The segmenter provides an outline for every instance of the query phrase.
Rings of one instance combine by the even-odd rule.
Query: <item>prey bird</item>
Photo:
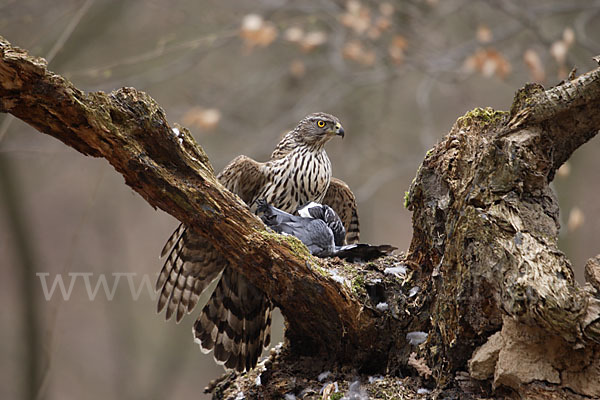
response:
[[[270,299],[232,266],[227,258],[212,245],[209,238],[181,223],[168,240],[160,255],[166,259],[155,286],[160,293],[157,308],[159,312],[166,308],[166,320],[175,315],[177,323],[196,306],[201,294],[211,282],[218,279],[217,286],[195,322],[193,329],[194,338],[204,352],[214,351],[214,359],[228,368],[243,371],[249,370],[255,366],[262,351],[270,342],[271,311],[274,307]],[[293,212],[301,205],[313,201],[328,204],[340,215],[347,233],[346,238],[347,243],[358,241],[359,229],[355,197],[347,185],[342,181],[331,177],[331,163],[324,149],[325,144],[333,137],[344,136],[345,132],[337,117],[324,113],[313,113],[302,119],[294,129],[285,135],[276,147],[270,160],[261,163],[242,155],[231,161],[217,177],[220,183],[243,200],[254,213],[258,207],[257,199],[264,199],[285,212]]]
[[[355,244],[344,244],[345,236],[345,229],[339,217],[331,207],[313,202],[297,210],[297,216],[287,213],[269,204],[263,198],[257,201],[258,206],[257,213],[265,224],[274,231],[281,234],[293,235],[302,241],[313,255],[320,257],[339,257],[352,262],[359,261],[369,261],[391,253],[396,248],[389,245],[379,245],[375,246],[363,243]]]

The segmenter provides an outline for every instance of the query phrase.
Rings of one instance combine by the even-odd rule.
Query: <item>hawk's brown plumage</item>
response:
[[[343,222],[346,233],[346,244],[359,243],[359,223],[356,200],[353,193],[345,182],[339,179],[332,177],[329,185],[321,203],[326,204],[333,208]],[[285,157],[288,153],[301,144],[298,140],[298,136],[291,131],[284,136],[274,150],[271,156],[272,160]]]
[[[205,353],[214,349],[214,358],[227,367],[241,371],[248,370],[255,366],[262,349],[269,344],[272,303],[261,291],[229,265],[229,261],[220,254],[205,237],[181,224],[168,240],[160,256],[167,256],[156,286],[160,292],[158,311],[166,307],[166,319],[175,314],[177,322],[194,308],[202,291],[222,272],[218,285],[194,325],[194,337]],[[274,151],[271,160],[264,163],[257,162],[246,156],[239,156],[227,165],[217,178],[226,188],[239,196],[255,212],[257,199],[262,199],[287,212],[293,212],[300,206],[311,201],[327,203],[340,215],[348,233],[346,237],[348,242],[358,241],[358,218],[353,194],[344,182],[331,177],[331,164],[324,150],[325,144],[335,135],[343,136],[344,132],[338,119],[326,113],[316,113],[303,118],[294,130],[285,135]]]

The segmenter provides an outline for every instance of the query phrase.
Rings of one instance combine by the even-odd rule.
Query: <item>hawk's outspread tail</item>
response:
[[[240,371],[248,370],[255,366],[263,348],[268,346],[270,342],[270,331],[272,304],[264,294],[247,280],[244,276],[237,273],[235,269],[229,267],[224,270],[223,275],[211,297],[194,325],[194,333],[195,341],[200,345],[203,352],[208,352],[214,348],[214,356],[218,363],[223,364],[228,368]]]
[[[175,314],[177,322],[197,304],[200,294],[211,282],[221,276],[217,287],[194,325],[194,337],[204,351],[214,350],[214,358],[227,367],[241,371],[248,370],[255,366],[263,348],[269,344],[272,303],[264,294],[234,269],[205,237],[181,224],[167,242],[161,254],[167,258],[157,281],[157,289],[160,293],[158,308],[159,312],[166,307],[166,319]],[[358,222],[354,197],[344,182],[331,178],[331,165],[323,146],[334,136],[344,136],[344,130],[336,117],[323,113],[315,113],[307,116],[299,122],[296,128],[285,135],[274,151],[271,160],[262,163],[245,156],[239,156],[229,163],[217,177],[218,181],[242,199],[254,213],[258,207],[257,200],[264,199],[283,211],[292,212],[302,205],[312,201],[322,202],[326,197],[334,210],[348,218],[343,220],[347,230],[358,236]]]

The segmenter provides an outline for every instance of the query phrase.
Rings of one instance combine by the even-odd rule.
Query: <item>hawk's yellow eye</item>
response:
[[[324,121],[323,120],[319,120],[317,123],[317,126],[321,128],[322,128],[326,125]]]

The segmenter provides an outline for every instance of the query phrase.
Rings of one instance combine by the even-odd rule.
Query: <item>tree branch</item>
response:
[[[370,343],[374,333],[375,319],[373,313],[363,312],[361,304],[347,292],[340,292],[338,283],[314,269],[321,262],[308,254],[306,248],[297,240],[267,233],[261,221],[249,211],[243,202],[217,182],[207,156],[187,130],[181,127],[172,130],[166,119],[164,111],[147,95],[132,88],[123,88],[107,94],[100,92],[86,94],[75,87],[67,80],[47,70],[46,62],[42,59],[29,56],[25,51],[12,46],[0,37],[0,111],[11,113],[40,131],[56,138],[86,155],[104,158],[125,178],[125,182],[143,197],[149,204],[170,214],[207,237],[230,260],[232,265],[269,296],[282,310],[296,337],[324,345],[332,355],[345,353],[340,348],[359,348]]]
[[[311,367],[303,369],[307,386],[316,367],[332,361],[359,368],[359,372],[399,374],[431,371],[440,388],[453,382],[454,373],[470,367],[471,378],[487,379],[523,394],[570,390],[585,396],[600,396],[600,350],[600,307],[598,262],[590,262],[586,276],[591,282],[583,288],[576,284],[569,261],[558,248],[558,203],[549,185],[557,168],[600,129],[600,69],[548,90],[532,84],[518,92],[510,113],[478,108],[459,119],[446,137],[427,154],[410,189],[407,204],[413,212],[413,237],[408,258],[394,257],[361,266],[314,259],[297,240],[268,233],[260,222],[237,197],[219,185],[205,153],[182,126],[171,129],[162,110],[150,97],[129,87],[110,93],[83,93],[63,78],[48,71],[44,61],[30,56],[0,38],[0,111],[10,113],[88,156],[104,157],[149,204],[162,209],[211,240],[239,271],[274,300],[286,317],[288,346],[270,359],[287,361],[312,349]],[[238,384],[220,383],[222,389],[259,391],[261,396],[284,396],[285,367],[296,374],[302,364],[281,363],[236,378]],[[529,349],[532,362],[544,362],[553,368],[549,374],[525,380],[505,360],[525,344],[516,342],[522,332],[540,343]],[[550,344],[567,354],[577,346],[579,358],[568,360],[543,353]],[[416,344],[405,334],[409,330],[430,331],[426,343]],[[255,388],[256,373],[274,384]],[[407,268],[401,279],[391,272]],[[578,370],[573,364],[582,360],[587,364]],[[535,383],[541,380],[551,388]]]

